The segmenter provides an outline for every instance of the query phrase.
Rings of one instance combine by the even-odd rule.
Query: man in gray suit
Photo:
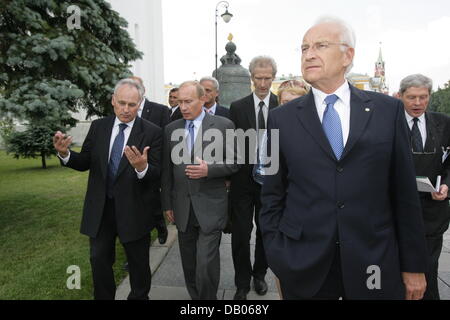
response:
[[[221,137],[225,138],[227,129],[235,130],[233,123],[228,119],[209,115],[202,109],[207,98],[204,89],[197,81],[183,83],[179,89],[179,108],[184,118],[175,121],[166,126],[164,133],[162,185],[162,203],[167,219],[176,224],[178,231],[178,236],[183,269],[187,290],[193,300],[216,300],[220,276],[220,262],[219,247],[222,231],[226,227],[228,199],[225,182],[226,178],[238,170],[238,164],[227,164],[226,158],[235,160],[235,148],[222,139],[223,145],[212,155],[214,162],[208,157],[206,151],[211,149],[216,140],[206,139],[205,135],[213,133],[220,133]],[[217,160],[217,156],[222,153],[221,159]]]

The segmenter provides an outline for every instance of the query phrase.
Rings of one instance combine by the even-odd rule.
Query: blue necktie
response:
[[[335,109],[334,105],[339,98],[335,95],[331,95],[326,97],[325,101],[327,106],[324,113],[322,125],[326,135],[337,159],[340,160],[344,149],[342,128],[340,119],[339,115]]]
[[[194,144],[195,140],[194,133],[194,126],[195,128],[193,121],[190,121],[189,125],[188,125],[190,141],[189,139],[189,151],[192,155],[194,148]]]
[[[110,159],[108,165],[108,176],[107,193],[108,197],[113,198],[113,186],[114,182],[122,156],[125,137],[124,134],[124,130],[128,127],[127,124],[121,123],[119,126],[119,132],[114,141],[111,151]]]

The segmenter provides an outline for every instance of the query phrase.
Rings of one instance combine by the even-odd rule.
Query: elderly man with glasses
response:
[[[439,300],[438,279],[438,264],[443,242],[443,235],[449,226],[450,216],[450,210],[448,200],[448,187],[450,183],[450,161],[447,157],[450,144],[450,117],[444,114],[426,111],[429,105],[433,83],[431,79],[421,74],[415,74],[407,77],[401,81],[399,95],[405,107],[405,115],[410,130],[411,146],[417,176],[428,177],[434,186],[438,179],[442,180],[435,193],[420,192],[422,210],[429,256],[428,258],[429,268],[426,274],[427,288],[423,299]]]
[[[268,150],[274,142],[279,148],[279,171],[274,175],[265,175],[261,196],[262,207],[259,219],[268,265],[280,280],[283,299],[421,299],[425,290],[426,246],[420,203],[414,176],[414,164],[408,144],[408,133],[402,104],[399,100],[378,93],[362,91],[350,85],[344,76],[351,70],[355,49],[355,35],[347,23],[337,18],[322,18],[305,33],[302,45],[302,75],[312,87],[310,93],[270,112],[268,123]]]

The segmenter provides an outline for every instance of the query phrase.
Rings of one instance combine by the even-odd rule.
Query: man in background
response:
[[[172,88],[169,93],[169,97],[170,113],[170,122],[180,119],[184,118],[183,117],[179,108],[178,101],[178,94],[179,88]]]
[[[428,177],[433,185],[436,186],[436,180],[441,176],[441,181],[438,191],[431,193],[419,192],[420,197],[429,257],[428,270],[426,274],[427,286],[423,299],[430,300],[439,300],[438,279],[438,265],[443,243],[443,235],[449,227],[450,211],[448,200],[448,187],[450,183],[450,161],[448,157],[450,150],[450,118],[445,114],[427,111],[430,101],[433,84],[431,79],[421,74],[413,74],[401,80],[399,96],[404,105],[406,118],[410,131],[411,147],[417,176]]]
[[[258,295],[265,295],[268,289],[265,277],[268,268],[259,225],[259,213],[261,206],[261,185],[255,181],[255,164],[249,160],[257,158],[258,150],[254,149],[250,150],[248,142],[245,147],[245,164],[241,166],[239,172],[231,177],[232,221],[232,251],[235,274],[235,284],[237,289],[233,299],[238,300],[246,300],[250,287],[252,276],[255,290]],[[276,62],[271,57],[263,56],[258,56],[252,60],[249,67],[251,78],[255,88],[252,94],[232,103],[230,107],[230,117],[237,129],[247,130],[252,129],[257,131],[266,129],[268,112],[278,106],[277,96],[270,91],[272,83],[277,72]],[[253,267],[250,258],[250,241],[254,219],[256,224],[256,232],[255,257]]]
[[[168,107],[164,105],[155,102],[149,101],[144,95],[144,98],[140,105],[138,112],[138,116],[158,126],[163,130],[165,126],[169,123],[170,119],[170,112]],[[168,231],[164,217],[161,207],[160,194],[160,184],[156,183],[153,185],[152,196],[156,202],[152,207],[152,214],[154,215],[156,224],[155,224],[158,234],[158,240],[160,244],[164,244],[167,240],[168,235]],[[135,76],[130,78],[139,83],[142,87],[145,95],[145,88],[142,79]]]
[[[211,77],[204,77],[200,80],[200,84],[204,87],[207,100],[204,106],[206,112],[213,115],[224,116],[222,117],[230,118],[229,109],[226,108],[216,103],[216,101],[219,95],[219,83],[215,78]]]

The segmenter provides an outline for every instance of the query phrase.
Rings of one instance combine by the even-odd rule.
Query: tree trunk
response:
[[[46,169],[47,168],[46,165],[45,153],[43,152],[41,152],[42,166],[43,169]]]

